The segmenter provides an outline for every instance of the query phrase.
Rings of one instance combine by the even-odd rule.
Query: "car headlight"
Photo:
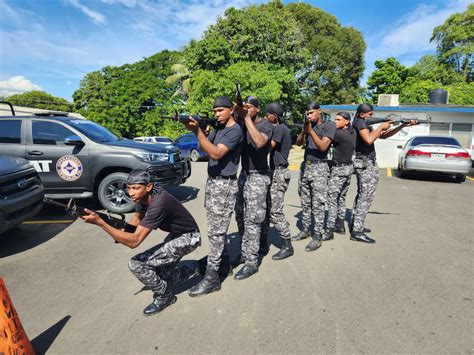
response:
[[[168,161],[168,154],[166,153],[162,153],[142,152],[133,152],[134,155],[141,160],[147,162],[164,161]]]

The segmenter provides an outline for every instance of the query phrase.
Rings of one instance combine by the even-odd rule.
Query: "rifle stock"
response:
[[[132,233],[136,231],[136,227],[130,224],[125,221],[125,215],[119,214],[120,218],[114,217],[107,213],[93,211],[103,220],[108,224],[117,229],[122,229],[127,232]],[[46,203],[57,206],[62,208],[71,215],[75,215],[79,217],[87,214],[84,207],[78,206],[72,197],[67,204],[60,203],[51,199],[45,198],[44,201]]]

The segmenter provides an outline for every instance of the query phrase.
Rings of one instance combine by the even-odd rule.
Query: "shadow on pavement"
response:
[[[54,342],[64,327],[71,317],[72,316],[68,315],[53,325],[33,339],[31,343],[37,354],[45,354]]]
[[[411,180],[428,181],[432,182],[451,183],[460,183],[456,181],[456,180],[454,175],[445,174],[441,173],[433,172],[418,172],[411,172],[409,173],[405,172],[406,176],[402,178],[400,177],[398,171],[396,174],[399,179],[404,180]]]
[[[0,235],[0,258],[13,255],[35,247],[53,238],[69,226],[76,218],[69,215],[61,209],[57,207],[53,207],[45,205],[38,215],[28,221],[30,224],[22,224]],[[35,222],[56,221],[59,223],[51,223],[45,224],[41,223],[35,224]]]

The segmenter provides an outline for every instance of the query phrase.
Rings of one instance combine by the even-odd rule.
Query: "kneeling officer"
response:
[[[150,174],[144,170],[137,169],[130,172],[127,182],[129,196],[137,204],[135,214],[129,223],[138,227],[134,233],[129,233],[106,224],[94,211],[86,210],[87,215],[80,217],[85,221],[99,226],[111,236],[114,240],[131,248],[137,248],[153,229],[160,229],[169,233],[163,242],[142,253],[136,255],[129,262],[129,267],[133,274],[144,284],[146,288],[152,290],[154,294],[154,301],[143,310],[145,315],[150,315],[160,312],[168,306],[176,302],[176,296],[172,293],[171,277],[176,270],[176,266],[182,257],[196,249],[200,243],[200,234],[196,221],[182,204],[174,197],[163,189],[154,187]]]

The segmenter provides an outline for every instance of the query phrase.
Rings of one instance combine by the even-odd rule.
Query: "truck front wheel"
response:
[[[98,189],[98,197],[99,201],[104,208],[114,213],[128,213],[133,211],[135,206],[134,202],[128,196],[126,183],[128,175],[127,173],[117,172],[107,175],[100,183]]]

